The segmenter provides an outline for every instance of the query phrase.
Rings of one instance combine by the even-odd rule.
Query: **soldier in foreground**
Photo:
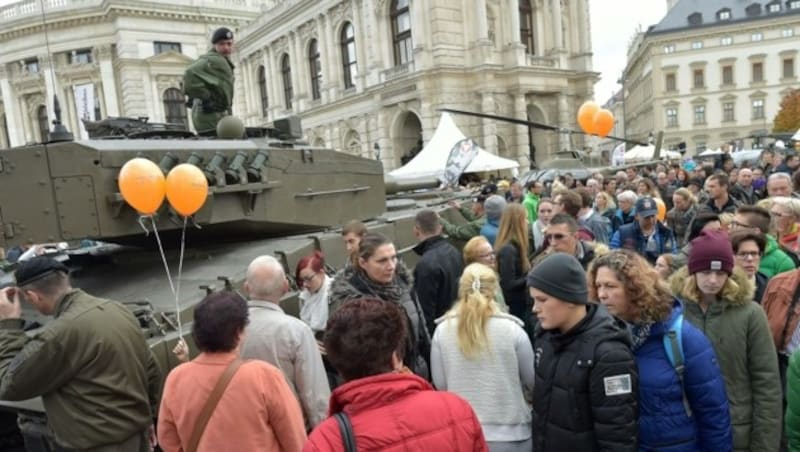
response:
[[[189,99],[188,103],[192,109],[192,119],[196,132],[202,136],[216,136],[217,125],[222,118],[231,114],[231,109],[233,98],[234,77],[233,72],[234,66],[229,58],[233,50],[233,32],[227,28],[221,27],[214,32],[211,40],[213,47],[209,52],[201,56],[188,67],[184,75],[184,90]]]
[[[68,450],[100,452],[136,452],[149,450],[161,374],[134,315],[119,303],[94,297],[71,286],[67,267],[50,257],[37,257],[21,264],[15,272],[16,286],[0,290],[0,399],[18,401],[41,396],[57,445]],[[55,318],[38,334],[29,337],[24,331],[20,304],[24,300],[44,315],[51,315]]]

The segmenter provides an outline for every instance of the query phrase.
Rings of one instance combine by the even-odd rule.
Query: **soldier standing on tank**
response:
[[[71,286],[67,267],[50,257],[40,256],[22,263],[15,272],[16,286],[0,290],[0,400],[17,401],[41,396],[48,420],[58,446],[69,451],[115,452],[139,452],[150,449],[154,443],[152,426],[156,411],[161,374],[135,316],[120,303],[97,298]],[[40,332],[30,336],[24,331],[20,305],[24,300],[42,314],[55,317]]]
[[[199,136],[215,136],[218,122],[225,116],[230,115],[233,98],[234,77],[233,72],[234,66],[230,59],[233,49],[233,33],[229,28],[221,27],[214,32],[211,40],[213,47],[209,52],[201,56],[188,67],[184,75],[184,90],[189,99],[188,104],[192,109],[192,121]]]

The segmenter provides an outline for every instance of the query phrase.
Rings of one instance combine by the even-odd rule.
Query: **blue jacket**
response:
[[[489,219],[488,216],[485,223],[482,227],[480,231],[480,235],[485,236],[493,248],[498,231],[500,219]]]
[[[640,412],[639,451],[644,452],[658,451],[663,452],[720,452],[733,450],[731,422],[728,402],[720,369],[712,346],[703,333],[684,319],[682,326],[682,338],[685,368],[684,379],[685,393],[691,407],[692,417],[687,416],[683,402],[683,392],[675,369],[666,354],[663,337],[676,317],[683,311],[680,302],[676,299],[669,320],[652,325],[649,338],[634,352],[639,374]]]
[[[641,231],[638,221],[633,222],[620,227],[614,234],[609,244],[610,249],[629,249],[634,251],[646,258],[651,264],[655,264],[658,257],[662,254],[669,253],[676,254],[678,250],[673,232],[661,223],[656,221],[656,227],[654,239],[656,243],[655,250],[647,251],[647,241]]]

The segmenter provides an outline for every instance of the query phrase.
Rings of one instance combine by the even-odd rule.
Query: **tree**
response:
[[[800,127],[800,89],[794,89],[785,96],[782,100],[780,109],[774,120],[773,132],[796,132]]]

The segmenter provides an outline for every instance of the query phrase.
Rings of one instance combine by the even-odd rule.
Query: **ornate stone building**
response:
[[[54,117],[53,94],[58,95],[65,124],[77,137],[80,132],[78,111],[87,111],[96,118],[110,116],[148,117],[153,121],[186,122],[188,117],[181,88],[184,69],[192,59],[206,51],[211,31],[222,24],[235,28],[254,20],[260,13],[260,2],[253,0],[173,0],[169,2],[110,0],[25,0],[0,8],[0,105],[0,148],[41,141]],[[74,87],[90,87],[94,103],[79,110]],[[48,24],[46,34],[42,23]]]
[[[260,125],[290,114],[300,114],[310,143],[338,148],[360,155],[380,158],[389,169],[399,166],[403,156],[409,156],[431,137],[439,120],[439,107],[471,110],[564,126],[574,126],[577,107],[590,96],[598,74],[592,72],[588,0],[298,0],[272,2],[261,17],[241,30],[237,39],[238,53],[236,110],[249,125]],[[486,150],[519,160],[524,167],[528,165],[529,139],[527,128],[489,120],[458,116],[454,119],[465,134],[477,140]],[[569,144],[565,137],[537,130],[532,136],[538,160]]]
[[[623,83],[627,138],[643,140],[651,133],[664,130],[664,147],[675,149],[684,142],[689,156],[731,141],[744,148],[760,147],[760,136],[770,133],[783,96],[798,85],[798,49],[800,45],[800,0],[735,1],[731,0],[677,0],[668,2],[669,11],[662,20],[631,42]]]

